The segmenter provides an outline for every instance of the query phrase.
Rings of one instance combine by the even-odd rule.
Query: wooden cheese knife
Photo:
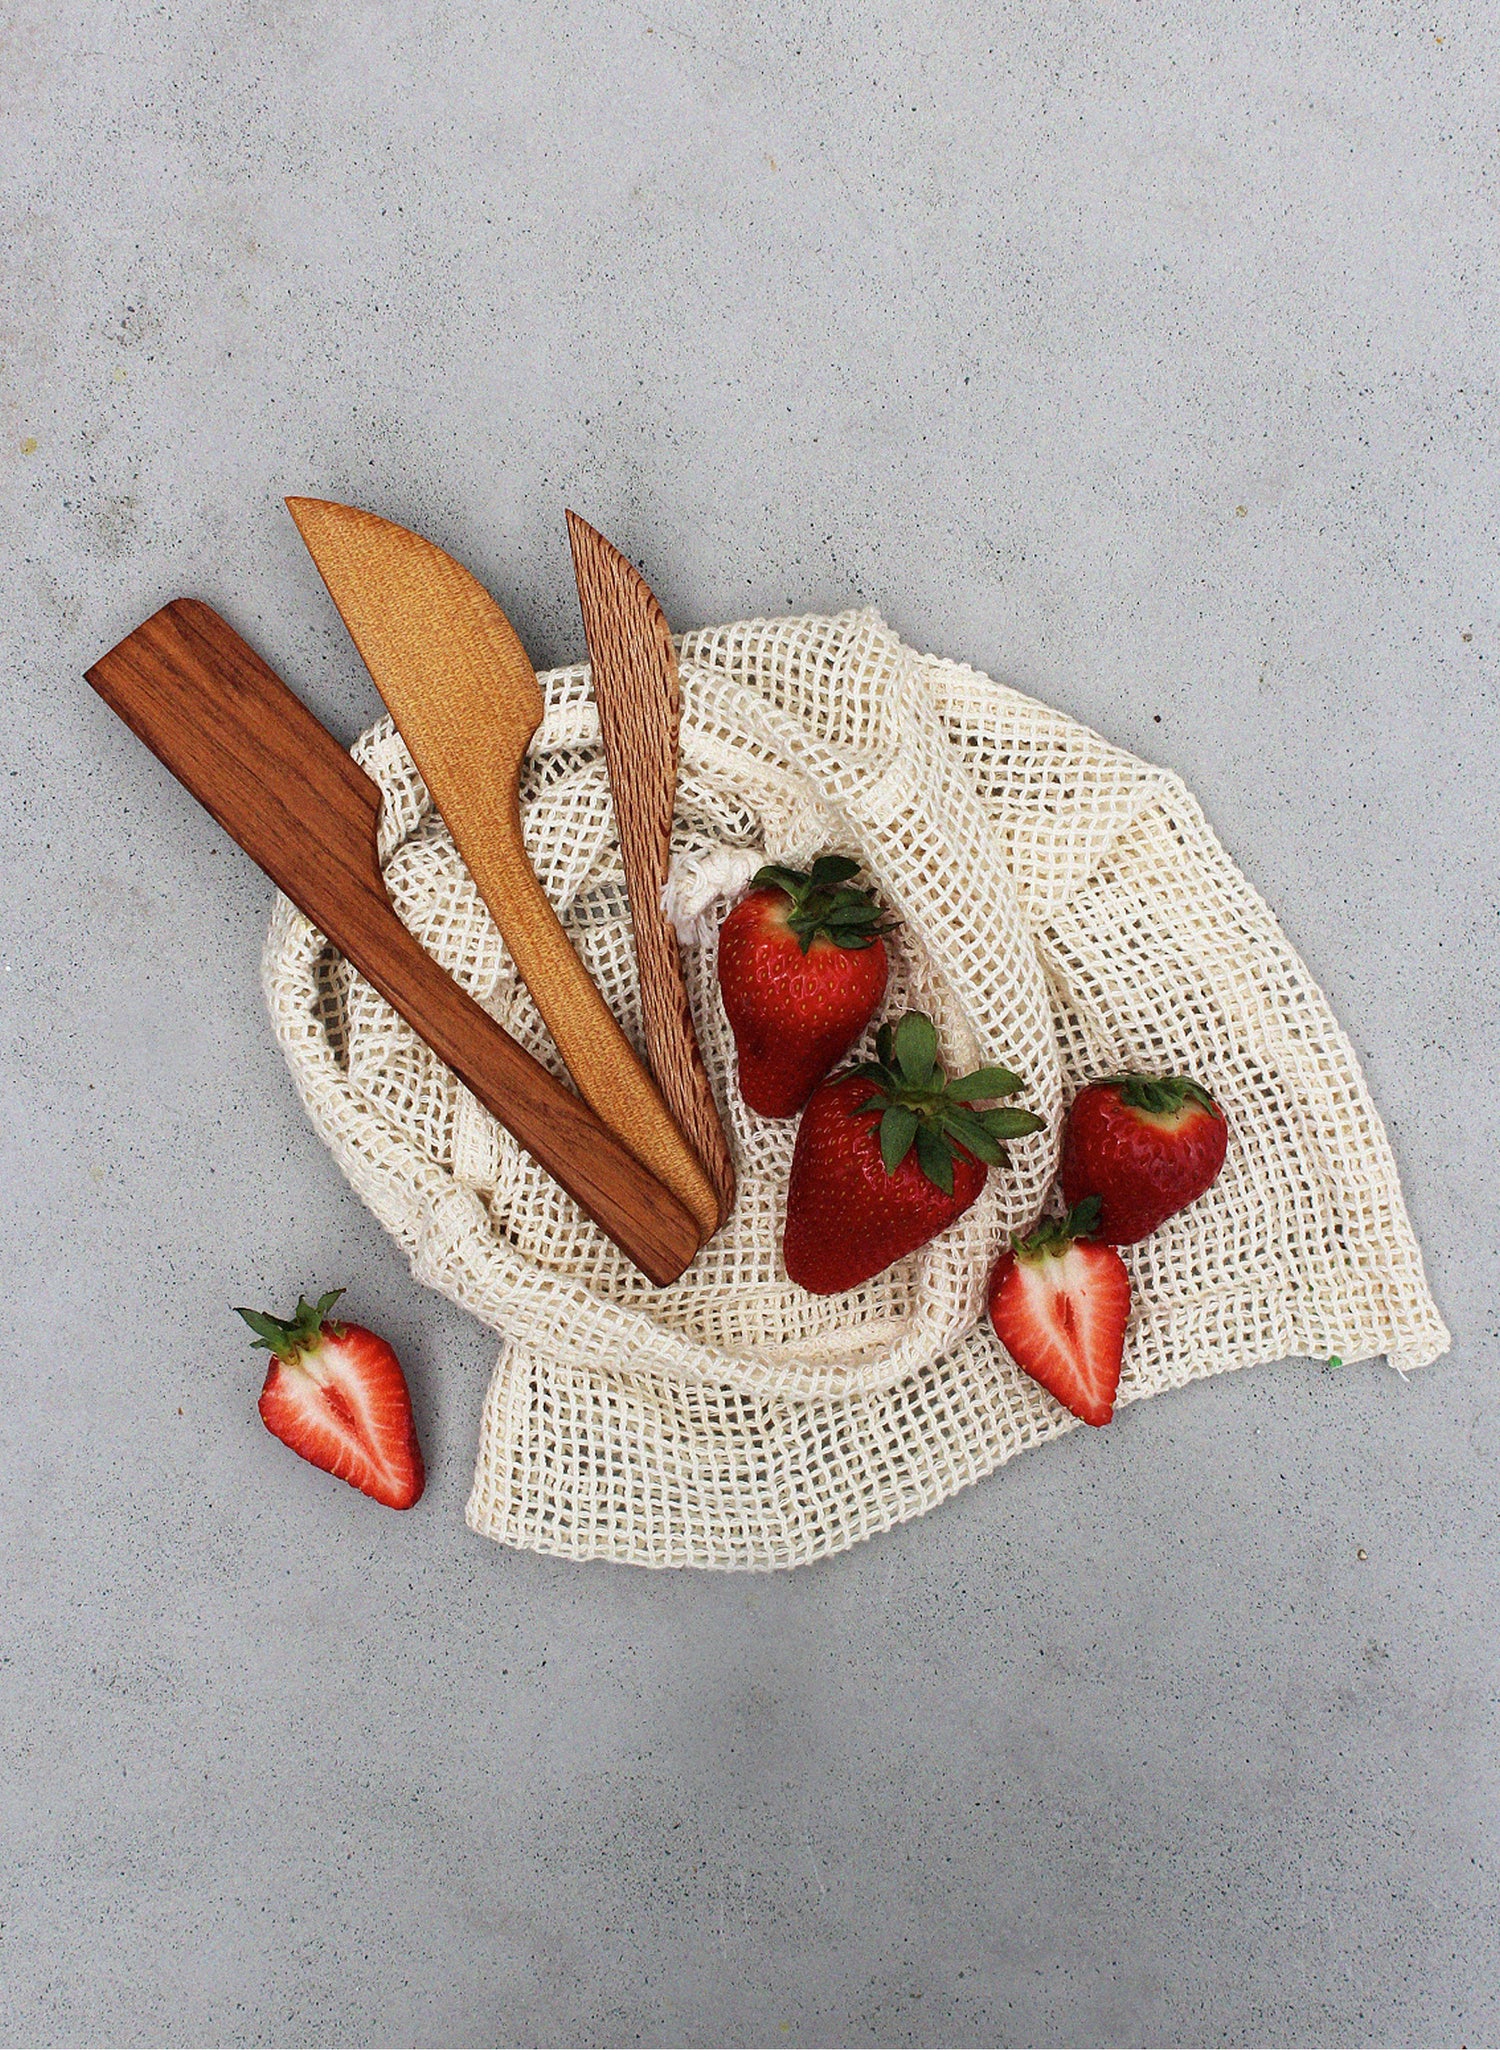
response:
[[[630,562],[591,525],[569,510],[566,516],[597,704],[619,829],[639,968],[647,1051],[654,1076],[671,1110],[708,1171],[719,1201],[718,1224],[727,1217],[734,1201],[735,1175],[721,1121],[696,1038],[675,931],[660,907],[667,876],[677,780],[681,686],[670,628],[652,591]]]
[[[520,769],[544,708],[534,671],[513,628],[490,594],[454,559],[418,535],[360,509],[297,496],[287,506],[495,921],[579,1091],[600,1117],[695,1216],[703,1239],[718,1225],[719,1199],[702,1166],[569,942],[531,867],[524,845],[519,808]]]
[[[644,1272],[659,1285],[674,1281],[695,1255],[701,1238],[694,1217],[601,1121],[461,990],[409,933],[389,903],[376,855],[379,789],[266,664],[207,605],[185,598],[166,605],[89,669],[88,682],[271,878]]]

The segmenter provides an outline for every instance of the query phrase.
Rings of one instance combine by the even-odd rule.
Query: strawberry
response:
[[[1060,1166],[1061,1189],[1070,1207],[1093,1194],[1102,1200],[1097,1236],[1112,1244],[1132,1244],[1147,1237],[1165,1220],[1201,1196],[1215,1180],[1226,1157],[1227,1129],[1223,1114],[1205,1089],[1190,1078],[1125,1075],[1090,1084],[1074,1099],[1066,1120]]]
[[[736,1040],[741,1094],[750,1108],[768,1117],[793,1117],[868,1024],[885,992],[888,966],[880,910],[866,891],[848,886],[861,865],[848,857],[825,854],[808,874],[774,865],[759,869],[745,898],[725,919],[719,935],[718,974],[723,1004]]]
[[[948,1083],[937,1063],[937,1033],[923,1013],[913,1013],[879,1031],[876,1058],[818,1087],[802,1115],[791,1168],[782,1258],[789,1278],[815,1294],[831,1294],[857,1286],[934,1237],[972,1205],[984,1185],[988,1165],[1007,1161],[1003,1141],[1040,1129],[1042,1121],[1024,1110],[1002,1107],[979,1111],[973,1104],[1012,1094],[1023,1084],[1005,1067],[988,1067]]]
[[[1099,1427],[1110,1422],[1121,1371],[1124,1336],[1130,1303],[1130,1282],[1124,1263],[1112,1246],[1090,1240],[1089,1232],[1099,1213],[1097,1197],[1073,1209],[1066,1222],[1044,1221],[1028,1239],[1015,1238],[994,1269],[989,1286],[988,1309],[996,1334],[1016,1362],[1082,1421]]]
[[[335,1289],[311,1305],[301,1298],[294,1319],[286,1322],[248,1308],[237,1311],[257,1334],[255,1343],[273,1354],[259,1401],[260,1415],[269,1430],[305,1459],[394,1509],[410,1508],[422,1494],[426,1479],[406,1382],[396,1356],[386,1341],[364,1327],[330,1320],[327,1314],[343,1291]]]

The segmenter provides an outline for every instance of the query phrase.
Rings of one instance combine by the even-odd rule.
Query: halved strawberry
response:
[[[1092,1241],[1088,1235],[1098,1222],[1099,1202],[1093,1197],[1073,1210],[1065,1222],[1047,1220],[1026,1239],[1015,1238],[994,1269],[989,1286],[989,1314],[998,1337],[1016,1362],[1080,1420],[1099,1427],[1110,1421],[1121,1372],[1124,1336],[1130,1305],[1130,1281],[1124,1263],[1112,1246]]]
[[[286,1322],[244,1307],[236,1310],[257,1334],[255,1343],[273,1354],[259,1402],[259,1412],[268,1429],[306,1460],[394,1509],[410,1508],[424,1492],[425,1472],[404,1374],[390,1344],[364,1327],[329,1320],[328,1313],[343,1291],[325,1293],[314,1306],[301,1298],[294,1318]]]

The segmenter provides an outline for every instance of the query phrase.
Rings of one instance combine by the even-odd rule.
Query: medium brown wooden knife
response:
[[[670,628],[655,595],[630,562],[590,524],[569,510],[566,515],[597,706],[617,817],[638,961],[647,1050],[653,1073],[668,1105],[702,1161],[718,1196],[720,1225],[734,1204],[735,1178],[729,1149],[695,1034],[675,931],[662,910],[661,899],[668,872],[678,770],[680,681]]]
[[[86,671],[88,682],[285,893],[644,1272],[659,1285],[675,1281],[695,1255],[701,1238],[695,1219],[602,1122],[475,1003],[413,938],[390,905],[378,862],[376,832],[381,803],[379,788],[253,650],[208,605],[182,598],[162,608]]]

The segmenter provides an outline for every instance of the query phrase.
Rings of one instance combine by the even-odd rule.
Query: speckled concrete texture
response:
[[[0,2036],[9,2043],[1492,2043],[1500,2034],[1496,973],[1496,344],[1500,240],[1496,7],[1310,4],[639,4],[17,0],[4,10],[0,425],[5,1366],[0,1623]],[[81,684],[87,662],[172,594],[215,602],[345,739],[378,705],[279,501],[288,490],[348,497],[419,527],[476,568],[545,665],[581,650],[561,510],[572,503],[641,560],[676,624],[874,600],[908,640],[977,662],[1181,772],[1330,992],[1388,1120],[1454,1353],[1421,1376],[1293,1361],[1194,1387],[1024,1459],[927,1518],[829,1564],[771,1580],[580,1570],[484,1544],[461,1521],[492,1338],[413,1280],[303,1123],[259,1005],[268,885]],[[408,1360],[432,1480],[417,1511],[398,1519],[294,1460],[256,1420],[257,1365],[228,1306],[339,1284]]]

